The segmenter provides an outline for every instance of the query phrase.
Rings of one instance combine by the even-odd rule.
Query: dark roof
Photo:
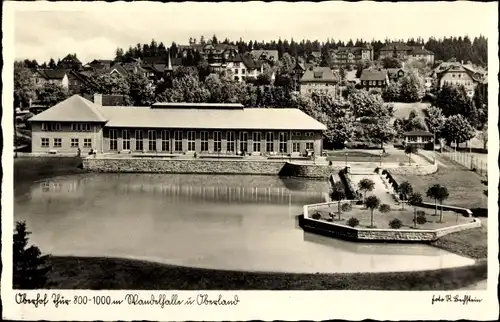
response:
[[[147,64],[167,64],[167,59],[163,57],[153,56],[155,57],[144,57],[141,61]]]
[[[386,80],[388,76],[386,70],[372,69],[364,69],[361,74],[360,79],[362,81],[381,81]]]
[[[278,50],[253,50],[250,52],[257,60],[262,59],[271,60],[271,56],[273,61],[278,61]]]
[[[412,131],[406,132],[405,131],[404,136],[433,136],[433,134],[429,132],[421,130],[416,130]]]
[[[404,74],[404,70],[401,68],[387,68],[386,70],[389,78],[398,78],[398,75],[399,71],[403,71]]]
[[[120,74],[123,76],[125,76],[129,73],[128,72],[121,64],[117,63],[116,63],[109,69],[109,73],[112,73],[114,69],[115,70]]]
[[[301,82],[315,82],[332,83],[336,83],[340,80],[339,79],[333,72],[329,67],[314,67],[314,68],[306,70],[300,81]]]
[[[66,74],[67,74],[68,70],[64,69],[38,69],[37,72],[43,77],[48,80],[55,79],[59,80],[63,79]]]
[[[426,49],[422,46],[413,46],[411,52],[410,50],[410,54],[415,55],[434,55],[434,53]]]
[[[393,50],[402,51],[409,51],[413,49],[413,48],[406,45],[407,44],[399,43],[392,43],[394,44],[389,44],[383,47],[380,51],[395,51]]]
[[[62,59],[62,61],[73,61],[74,63],[81,64],[81,61],[76,57],[74,57],[69,54],[67,56]]]
[[[258,61],[255,61],[252,57],[250,53],[246,53],[240,56],[242,57],[243,62],[247,69],[253,70],[254,69],[258,69],[262,66],[262,62]]]

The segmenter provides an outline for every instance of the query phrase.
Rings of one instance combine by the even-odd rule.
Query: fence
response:
[[[441,155],[464,166],[465,167],[474,171],[487,179],[487,161],[483,160],[476,156],[466,152],[460,151],[456,151],[448,146],[444,146]]]

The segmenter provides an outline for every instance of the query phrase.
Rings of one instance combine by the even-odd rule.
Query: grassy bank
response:
[[[411,272],[379,273],[302,274],[282,273],[265,273],[211,270],[168,265],[150,262],[132,260],[108,258],[52,257],[53,267],[48,276],[49,283],[48,288],[55,289],[104,289],[119,290],[123,289],[144,290],[260,290],[451,290],[461,288],[485,279],[487,275],[487,267],[486,262],[480,262],[475,265],[446,269]]]
[[[485,187],[481,182],[482,178],[477,174],[468,170],[457,164],[444,158],[438,154],[436,159],[443,164],[435,174],[424,176],[411,176],[393,175],[397,182],[401,182],[406,180],[411,183],[415,191],[421,192],[426,202],[435,202],[425,196],[428,187],[434,184],[438,183],[447,187],[450,194],[448,199],[444,203],[450,205],[467,208],[471,209],[475,216],[484,216],[487,212],[487,197],[483,193]],[[432,245],[454,253],[476,259],[483,259],[487,257],[487,246],[488,244],[486,220],[482,218],[483,227],[459,232],[447,235],[432,244]]]
[[[432,243],[433,246],[464,256],[476,259],[483,259],[487,258],[487,247],[488,243],[487,236],[487,228],[483,225],[482,227],[463,231],[447,235]]]

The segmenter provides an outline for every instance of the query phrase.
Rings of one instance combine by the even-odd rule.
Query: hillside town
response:
[[[24,248],[27,220],[40,247],[53,255],[50,260],[40,260],[41,252],[15,257],[14,285],[24,288],[41,288],[47,285],[69,289],[176,289],[419,290],[485,288],[487,276],[488,156],[488,41],[485,36],[395,40],[304,41],[284,40],[262,41],[220,40],[216,36],[187,39],[183,45],[154,40],[116,49],[114,57],[94,57],[82,62],[75,52],[43,62],[21,58],[14,62],[14,130],[16,206],[16,247]],[[142,260],[155,261],[154,274]]]
[[[29,145],[31,135],[26,120],[73,95],[77,95],[105,106],[148,106],[157,102],[218,103],[238,103],[248,108],[298,108],[310,116],[327,124],[325,145],[339,148],[351,141],[366,141],[380,145],[398,138],[404,141],[404,133],[423,131],[434,134],[449,145],[465,144],[485,131],[487,116],[487,76],[484,37],[475,38],[472,43],[468,37],[425,41],[420,38],[406,41],[366,42],[359,40],[346,43],[329,40],[325,43],[306,41],[251,42],[225,40],[221,43],[214,34],[210,39],[191,37],[186,45],[172,44],[169,48],[155,40],[126,49],[117,48],[115,57],[97,58],[85,63],[80,61],[75,53],[41,64],[32,60],[16,61],[14,102],[18,127],[16,146]],[[377,122],[376,131],[370,131],[361,119],[369,117],[372,112],[379,117],[386,115],[391,122]],[[442,49],[451,43],[456,49],[456,58]],[[426,48],[433,48],[437,54]]]

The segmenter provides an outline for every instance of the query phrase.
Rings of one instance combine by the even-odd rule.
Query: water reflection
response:
[[[328,189],[327,182],[283,179],[277,177],[139,174],[89,174],[77,176],[68,176],[33,184],[28,192],[17,195],[15,201],[15,220],[26,220],[32,233],[32,241],[45,251],[56,255],[109,256],[149,259],[167,263],[212,268],[300,272],[341,272],[427,269],[467,264],[468,260],[441,250],[421,245],[374,245],[353,243],[305,233],[297,225],[296,216],[301,213],[303,204],[322,202]]]

